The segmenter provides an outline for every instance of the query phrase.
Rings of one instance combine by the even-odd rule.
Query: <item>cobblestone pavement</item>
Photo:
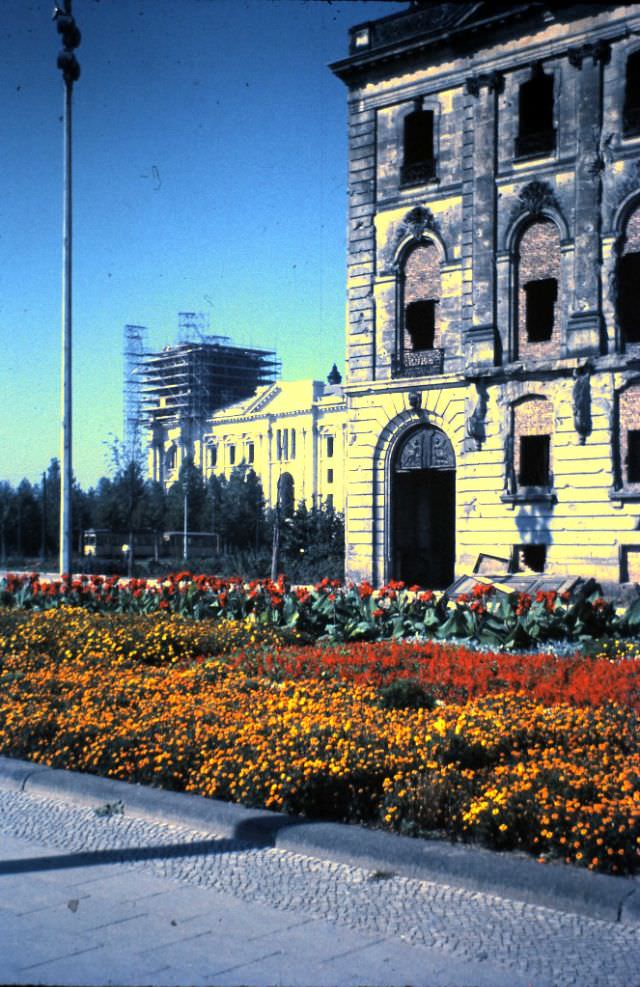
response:
[[[245,844],[181,827],[154,823],[122,814],[98,815],[94,809],[11,791],[0,791],[0,956],[13,958],[0,973],[2,983],[128,983],[124,970],[137,969],[135,983],[352,984],[423,984],[427,987],[484,986],[495,987],[640,987],[640,927],[606,922],[485,894]],[[150,902],[174,902],[191,887],[204,897],[188,936],[177,937],[175,918],[170,924],[177,946],[168,954],[140,929],[140,919],[149,914]],[[79,981],[57,969],[53,957],[63,954],[72,917],[79,917],[78,927],[95,934],[101,927],[94,913],[92,926],[79,923],[90,911],[91,899],[102,902],[103,927],[119,928],[117,948],[120,973],[100,941],[75,952]],[[212,969],[205,947],[215,906],[228,918],[240,907],[240,950],[226,967]],[[67,924],[59,928],[58,954],[37,950],[57,926],[40,931],[55,909],[45,892],[54,880],[64,880],[62,910]],[[34,944],[16,961],[15,941],[26,921]],[[252,938],[264,951],[255,959],[250,927],[255,912],[266,927]],[[127,897],[120,886],[123,873],[135,891]],[[107,902],[109,886],[120,888],[118,902]],[[343,944],[346,963],[334,962]],[[95,972],[108,965],[110,980]],[[316,954],[324,941],[324,960]],[[84,980],[83,962],[91,964]],[[298,956],[301,969],[292,969]]]

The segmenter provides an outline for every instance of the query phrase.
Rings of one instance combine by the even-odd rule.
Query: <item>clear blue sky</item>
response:
[[[148,325],[150,346],[159,348],[176,338],[178,311],[207,311],[211,331],[230,335],[236,342],[276,348],[286,378],[325,377],[334,360],[342,367],[344,352],[346,190],[346,89],[326,65],[346,55],[348,26],[405,8],[403,3],[284,0],[74,0],[73,11],[83,39],[77,54],[83,71],[74,95],[74,472],[85,488],[107,471],[104,440],[122,432],[122,336],[124,323]],[[55,62],[61,45],[51,17],[53,0],[1,0],[0,60],[3,118],[0,223],[0,398],[0,477],[15,484],[25,475],[34,482],[59,450],[63,83]]]

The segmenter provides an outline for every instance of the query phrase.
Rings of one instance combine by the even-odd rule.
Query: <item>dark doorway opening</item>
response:
[[[444,589],[453,582],[455,557],[455,470],[424,469],[395,473],[393,477],[393,578],[402,580],[409,585],[417,584],[429,589]]]

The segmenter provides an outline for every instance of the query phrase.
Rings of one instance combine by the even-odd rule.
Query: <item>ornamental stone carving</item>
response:
[[[413,431],[404,439],[396,456],[395,471],[400,472],[431,469],[442,470],[450,470],[455,469],[455,454],[449,438],[439,429],[432,426],[425,426],[417,431]]]
[[[546,181],[534,180],[526,185],[520,192],[511,214],[511,223],[523,213],[529,213],[532,217],[537,218],[541,216],[545,210],[550,209],[561,214],[560,205],[551,186]]]

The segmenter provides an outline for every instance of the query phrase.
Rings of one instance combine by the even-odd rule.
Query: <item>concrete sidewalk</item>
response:
[[[199,798],[49,769],[0,757],[0,981],[4,983],[81,984],[191,984],[424,985],[428,987],[527,987],[564,987],[637,987],[640,983],[640,926],[637,922],[637,883],[431,841],[415,841],[336,824],[312,823]],[[532,903],[535,899],[551,901],[556,890],[566,910]]]

